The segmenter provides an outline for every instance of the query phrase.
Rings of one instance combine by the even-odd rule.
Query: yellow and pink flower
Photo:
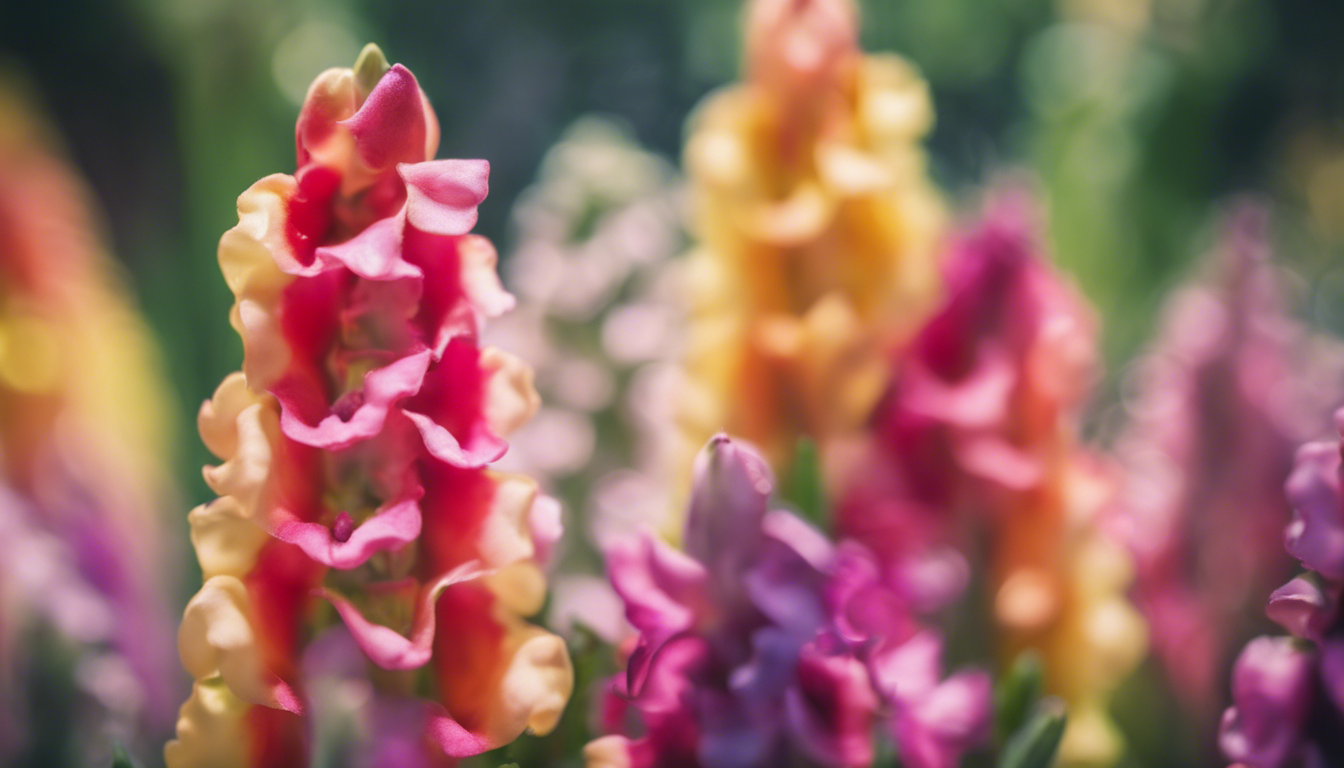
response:
[[[354,678],[361,693],[345,703],[355,764],[439,765],[555,726],[572,686],[572,669],[562,640],[525,621],[542,607],[546,585],[540,563],[559,534],[559,508],[528,478],[488,469],[506,450],[505,437],[538,407],[529,367],[506,353],[477,343],[482,322],[512,307],[495,274],[495,252],[487,240],[469,233],[487,189],[487,162],[432,159],[439,138],[436,119],[412,74],[370,45],[353,69],[330,69],[313,82],[296,127],[299,172],[264,177],[239,198],[239,224],[221,239],[218,259],[236,301],[230,319],[244,342],[243,370],[228,377],[199,413],[201,437],[222,462],[205,473],[220,498],[191,512],[192,539],[207,581],[186,609],[178,639],[182,660],[197,682],[165,753],[170,766],[289,766],[307,763],[318,714],[341,705],[320,694],[332,679]]]

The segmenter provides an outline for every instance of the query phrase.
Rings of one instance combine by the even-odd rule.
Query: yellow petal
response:
[[[223,681],[195,682],[190,698],[180,708],[176,729],[176,738],[168,742],[163,750],[167,768],[247,768],[250,762],[248,733],[245,727],[244,717],[250,705],[235,696]]]

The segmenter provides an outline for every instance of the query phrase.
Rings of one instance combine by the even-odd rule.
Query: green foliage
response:
[[[821,473],[820,460],[816,444],[811,439],[802,438],[797,441],[794,456],[782,487],[783,498],[807,519],[824,530],[828,528],[828,500]]]
[[[1026,725],[1009,737],[1001,753],[999,768],[1049,768],[1053,763],[1064,733],[1067,719],[1064,703],[1056,698],[1050,697],[1040,701]]]
[[[118,744],[114,747],[113,754],[112,768],[141,768],[140,763],[133,758],[123,745]]]
[[[1009,671],[1002,677],[995,691],[995,711],[996,715],[995,732],[998,743],[1002,744],[1024,727],[1044,689],[1044,668],[1039,654],[1033,650],[1027,650],[1018,655]]]

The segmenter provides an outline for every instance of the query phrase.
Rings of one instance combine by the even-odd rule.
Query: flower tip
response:
[[[380,47],[372,42],[365,45],[355,62],[353,69],[356,85],[362,99],[366,98],[383,76],[391,67]]]
[[[720,432],[710,439],[703,451],[701,476],[730,477],[745,483],[758,494],[767,496],[773,491],[774,483],[773,474],[765,460],[749,443],[736,440],[724,432]]]
[[[747,32],[747,65],[753,79],[768,86],[792,90],[798,86],[818,86],[828,81],[857,50],[858,13],[852,0],[755,0],[748,11]]]

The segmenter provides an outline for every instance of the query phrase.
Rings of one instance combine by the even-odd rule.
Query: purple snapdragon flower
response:
[[[1311,573],[1293,579],[1270,596],[1267,615],[1285,627],[1295,637],[1258,638],[1246,646],[1235,664],[1232,683],[1233,705],[1223,715],[1219,742],[1226,757],[1252,768],[1284,768],[1302,765],[1312,768],[1344,765],[1344,617],[1339,610],[1344,589],[1344,496],[1341,492],[1341,445],[1336,442],[1308,444],[1301,449],[1285,490],[1295,513],[1284,534],[1286,547]],[[1344,431],[1344,412],[1336,413],[1336,421]]]
[[[588,766],[745,768],[781,765],[785,755],[804,755],[817,764],[845,768],[871,765],[876,753],[873,732],[883,724],[910,768],[953,766],[988,733],[990,681],[982,672],[967,672],[941,680],[941,640],[915,623],[907,600],[883,584],[875,557],[864,547],[851,541],[837,545],[795,515],[768,506],[775,480],[757,452],[721,434],[699,455],[683,552],[650,535],[616,545],[608,554],[612,581],[638,634],[624,678],[615,683],[605,718],[607,729],[618,734],[640,729],[642,737],[608,736],[587,747]]]

